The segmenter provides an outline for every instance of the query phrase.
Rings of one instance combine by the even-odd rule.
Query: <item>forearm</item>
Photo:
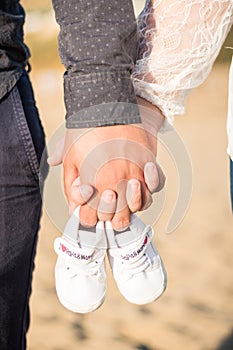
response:
[[[57,21],[60,25],[59,48],[61,59],[66,68],[64,79],[64,91],[67,114],[67,127],[82,128],[108,125],[138,123],[140,119],[138,109],[134,107],[130,109],[128,104],[135,104],[136,100],[131,75],[136,58],[137,48],[137,27],[134,16],[133,7],[130,0],[108,1],[80,0],[82,1],[70,0],[68,4],[64,5],[64,1],[58,0],[53,0],[53,3]],[[93,106],[102,105],[107,103],[116,103],[114,113],[106,109],[106,115],[95,113]],[[116,109],[120,101],[125,109],[122,113]],[[90,113],[82,113],[90,108]]]
[[[186,1],[177,1],[166,0],[162,1],[147,1],[145,8],[139,18],[140,45],[138,58],[133,76],[134,85],[136,94],[144,98],[158,106],[171,123],[174,115],[185,113],[184,112],[186,98],[191,89],[201,84],[207,77],[226,37],[232,23],[232,18],[233,4],[231,0],[221,1],[214,0]]]

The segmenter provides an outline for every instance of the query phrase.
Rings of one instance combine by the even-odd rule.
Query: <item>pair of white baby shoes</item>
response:
[[[63,236],[56,239],[54,243],[55,251],[58,255],[55,271],[56,289],[58,297],[62,305],[73,312],[81,313],[85,313],[93,311],[101,306],[105,298],[106,292],[106,275],[105,258],[108,257],[115,281],[121,294],[130,302],[135,304],[142,305],[155,301],[164,291],[166,287],[166,272],[162,261],[157,250],[152,242],[153,230],[151,226],[146,226],[136,215],[132,215],[130,225],[126,230],[119,232],[113,230],[110,222],[98,222],[95,228],[91,229],[87,229],[79,224],[79,206],[70,218],[65,228]]]

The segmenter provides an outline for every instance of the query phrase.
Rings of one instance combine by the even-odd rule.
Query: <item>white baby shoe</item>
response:
[[[166,272],[160,256],[157,250],[151,240],[154,232],[152,226],[147,226],[135,215],[131,215],[131,225],[122,232],[117,232],[113,230],[110,222],[105,222],[105,228],[108,239],[113,241],[113,236],[115,241],[115,247],[108,249],[108,255],[114,278],[121,293],[129,302],[140,305],[146,304],[154,301],[161,296],[166,287]]]
[[[99,307],[104,301],[106,290],[106,271],[105,266],[106,244],[106,238],[104,228],[104,223],[99,221],[94,229],[86,229],[79,224],[79,206],[73,214],[67,223],[63,236],[55,239],[54,246],[55,251],[58,255],[55,271],[55,280],[57,295],[62,305],[73,312],[81,313],[85,313],[93,311]]]

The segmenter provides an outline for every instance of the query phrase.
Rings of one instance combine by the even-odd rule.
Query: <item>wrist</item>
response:
[[[154,105],[150,102],[141,97],[137,96],[137,101],[139,106],[142,123],[144,129],[148,132],[156,136],[160,129],[163,125],[165,120],[165,117],[162,112],[158,107]]]

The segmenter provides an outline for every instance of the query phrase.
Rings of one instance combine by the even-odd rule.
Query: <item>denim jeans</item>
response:
[[[39,161],[45,144],[43,131],[35,104],[32,89],[26,72],[17,84],[0,102],[0,350],[22,350],[26,348],[26,334],[29,324],[29,299],[31,291],[32,271],[33,271],[42,202],[39,185]]]

